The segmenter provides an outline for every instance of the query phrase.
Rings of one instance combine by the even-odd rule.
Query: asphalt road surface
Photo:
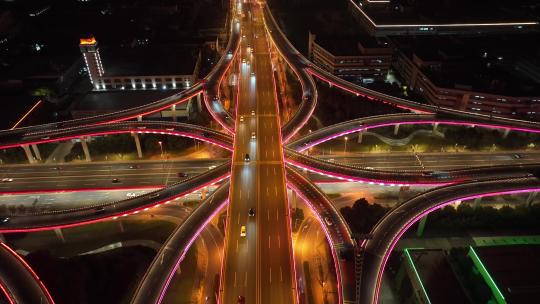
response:
[[[228,225],[226,235],[226,250],[224,268],[222,303],[238,303],[238,297],[245,297],[245,303],[296,303],[295,286],[292,273],[293,268],[290,225],[287,203],[279,119],[275,97],[273,75],[267,39],[262,18],[262,12],[259,6],[244,3],[245,18],[243,18],[243,38],[241,44],[241,67],[237,113],[234,159],[230,197]],[[250,207],[255,211],[254,216],[249,216]],[[245,237],[241,232],[242,226],[246,226]],[[245,161],[245,153],[249,153],[250,161]]]

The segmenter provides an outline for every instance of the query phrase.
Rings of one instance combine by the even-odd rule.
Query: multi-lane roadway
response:
[[[199,127],[186,125],[188,133],[178,129],[179,125],[169,126],[165,123],[156,123],[149,128],[131,123],[117,125],[113,133],[142,132],[190,136],[234,149],[232,164],[225,164],[175,185],[138,197],[109,204],[100,204],[66,210],[3,218],[2,232],[48,229],[90,223],[110,217],[131,214],[155,204],[168,201],[193,190],[226,178],[232,166],[232,178],[230,190],[224,185],[200,206],[186,222],[180,226],[162,249],[143,280],[134,298],[136,303],[160,303],[173,274],[196,235],[230,197],[226,231],[226,242],[221,281],[221,298],[223,303],[296,303],[297,295],[292,254],[289,207],[286,196],[282,134],[288,139],[303,125],[314,109],[317,95],[310,74],[359,96],[380,100],[416,111],[437,113],[429,122],[453,121],[459,118],[461,123],[485,124],[493,127],[535,132],[540,130],[539,123],[488,116],[425,105],[397,98],[360,87],[333,76],[306,60],[288,41],[275,22],[268,7],[251,1],[231,1],[232,11],[230,38],[225,54],[216,67],[204,80],[185,91],[148,105],[102,116],[0,132],[1,147],[16,146],[111,132],[87,127],[133,118],[164,109],[199,94],[206,86],[205,102],[211,114],[229,132],[235,134],[233,147],[231,137]],[[471,183],[438,189],[405,203],[393,211],[374,228],[373,239],[363,243],[360,249],[364,250],[360,296],[361,303],[376,303],[380,278],[389,253],[404,230],[420,217],[460,195],[481,195],[490,191],[539,191],[535,166],[510,166],[501,171],[497,168],[486,168],[470,170],[474,175],[467,176]],[[289,124],[281,130],[270,51],[271,40],[303,82],[302,105]],[[232,61],[238,63],[240,68],[235,118],[220,107],[219,86]],[[441,173],[420,171],[415,174],[384,172],[391,181],[427,181],[441,178]],[[328,173],[332,174],[353,168],[302,156],[288,150],[288,157],[310,163],[313,169],[326,166]],[[321,139],[306,139],[300,148],[305,148],[317,141],[361,130],[340,124],[328,129]],[[474,179],[487,176],[500,173],[525,174],[527,178],[481,182]],[[377,174],[374,159],[362,160],[361,174]],[[64,169],[53,168],[58,180],[71,177]],[[21,181],[5,177],[8,189]],[[512,155],[510,161],[525,161],[521,154]],[[495,156],[495,161],[505,162],[504,156]],[[161,177],[170,178],[170,173],[162,173]],[[326,219],[318,217],[324,226]],[[35,276],[32,285],[40,281]],[[325,211],[315,209],[319,214]],[[454,177],[453,182],[461,181]]]
[[[240,58],[239,94],[236,107],[236,125],[230,198],[227,223],[225,254],[222,282],[222,303],[296,303],[295,283],[294,283],[289,209],[286,194],[280,125],[275,92],[275,86],[268,42],[264,28],[260,7],[255,2],[244,2],[243,7],[243,22]]]

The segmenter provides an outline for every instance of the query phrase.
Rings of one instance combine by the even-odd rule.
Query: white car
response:
[[[252,132],[251,137],[252,140],[255,140],[256,138],[256,133],[254,132]]]
[[[244,117],[242,116],[240,116],[240,122],[243,122],[244,121]]]
[[[2,182],[6,183],[4,182],[12,182],[13,180],[13,178],[3,178],[2,181]]]
[[[255,112],[253,109],[251,112],[252,117],[253,116],[255,116]]]
[[[130,197],[134,197],[138,196],[137,193],[132,192],[128,192],[126,195],[126,196],[132,198]]]

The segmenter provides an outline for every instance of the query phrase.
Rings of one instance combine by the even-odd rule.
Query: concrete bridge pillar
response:
[[[481,197],[475,199],[474,198],[473,207],[477,208],[476,207],[481,203],[482,199]]]
[[[203,109],[202,104],[201,95],[203,94],[198,94],[197,97],[197,107],[198,111],[201,111]]]
[[[56,235],[62,242],[63,243],[65,243],[66,242],[62,231],[61,229],[54,229],[54,231]]]
[[[360,144],[362,143],[363,136],[363,132],[365,131],[362,130],[358,132],[358,136],[357,143]]]
[[[86,161],[91,162],[91,158],[87,142],[87,137],[81,137],[80,140],[83,150],[85,155]]]
[[[33,156],[29,146],[27,145],[22,145],[22,147],[24,151],[28,161],[31,164],[35,163],[36,161]]]
[[[504,129],[503,137],[505,140],[510,132],[510,129]]]
[[[137,133],[132,133],[132,135],[134,139],[136,146],[138,158],[142,158],[143,157],[142,152],[140,141],[140,140]]]
[[[36,144],[32,144],[31,146],[34,153],[36,157],[36,159],[41,160],[42,160],[40,153],[40,152],[37,145]]]
[[[176,106],[175,104],[171,106],[172,117],[173,121],[175,121],[176,123],[177,119],[176,110]]]
[[[526,203],[529,208],[532,204],[532,203],[538,194],[538,192],[530,192],[528,196],[526,202]]]
[[[122,234],[125,230],[123,223],[121,220],[119,220],[117,221],[119,228],[119,229]]]
[[[399,129],[400,124],[396,124],[394,128],[394,135],[398,135]]]

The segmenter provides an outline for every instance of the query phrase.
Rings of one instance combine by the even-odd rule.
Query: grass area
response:
[[[306,282],[304,282],[305,290],[305,295],[307,299],[307,303],[315,303],[314,301],[313,290],[311,284],[312,284],[312,280],[309,266],[309,262],[305,261],[303,264],[304,275],[305,279]]]
[[[333,199],[335,199],[341,197],[341,194],[339,193],[328,193],[326,194],[328,198]]]
[[[188,251],[184,259],[181,263],[179,269],[181,273],[177,272],[173,277],[163,303],[188,304],[194,303],[192,299],[193,290],[196,284],[198,284],[202,277],[202,275],[198,273],[197,254],[197,247],[195,242],[194,244]]]
[[[376,153],[399,152],[464,152],[468,151],[473,152],[492,151],[525,150],[536,150],[540,144],[540,139],[537,135],[524,133],[512,132],[505,138],[503,134],[496,130],[481,128],[439,126],[438,131],[444,133],[444,137],[433,136],[425,133],[415,135],[410,141],[403,145],[391,145],[387,144],[375,136],[368,135],[364,135],[361,144],[357,142],[358,134],[350,134],[346,135],[348,139],[345,141],[345,136],[331,140],[311,149],[311,154],[332,154],[355,153]],[[369,131],[391,139],[398,140],[406,138],[413,132],[417,130],[431,130],[433,126],[427,125],[421,125],[417,126],[407,125],[402,125],[399,129],[398,135],[394,135],[394,127],[387,127],[372,129]]]
[[[7,234],[6,238],[11,246],[18,249],[22,249],[30,252],[42,250],[44,248],[53,255],[58,256],[71,256],[76,255],[82,252],[90,251],[110,244],[122,241],[139,239],[146,240],[152,240],[159,243],[163,243],[175,227],[174,223],[156,220],[146,220],[138,219],[136,220],[108,221],[87,225],[63,229],[62,230],[66,242],[64,243],[57,237],[54,231],[46,231],[31,233],[27,233]],[[123,224],[124,232],[121,232],[119,221]]]
[[[146,247],[137,246],[119,248],[97,254],[61,258],[53,256],[49,251],[39,251],[29,254],[25,259],[38,274],[48,288],[56,303],[60,304],[83,303],[127,303],[140,279],[155,255],[155,251]]]

